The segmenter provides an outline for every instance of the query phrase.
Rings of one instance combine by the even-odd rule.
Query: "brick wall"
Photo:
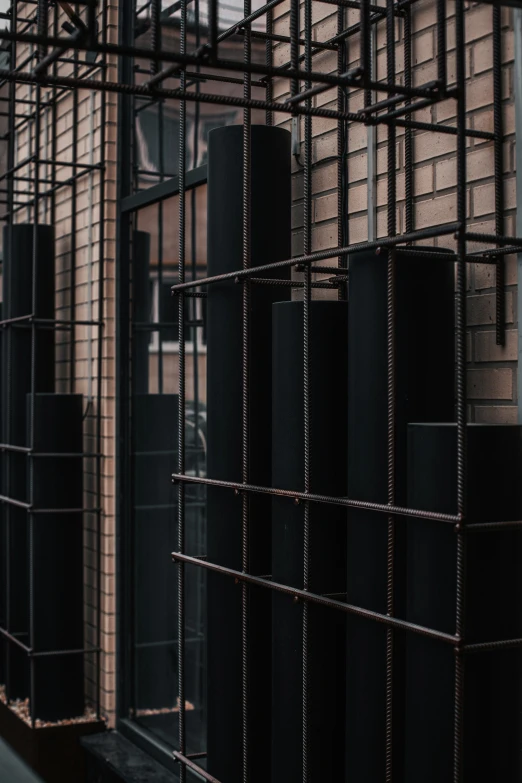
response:
[[[495,270],[493,266],[470,265],[468,271],[468,392],[471,421],[513,423],[518,415],[515,364],[517,352],[516,258],[506,258],[506,346],[500,347],[495,344]],[[413,135],[414,175],[414,229],[456,221],[456,136],[447,134],[415,131]],[[493,131],[492,32],[492,6],[467,4],[465,26],[468,124],[475,129]],[[336,121],[313,117],[313,251],[337,246],[337,148]],[[467,148],[467,206],[469,230],[494,232],[493,142],[469,138]],[[515,235],[515,180],[512,10],[503,8],[503,72],[505,233]],[[362,123],[350,123],[348,132],[349,242],[353,243],[368,240],[367,194],[368,158],[367,129]],[[436,6],[433,0],[421,0],[412,6],[412,44],[413,84],[418,85],[436,78]],[[386,236],[387,192],[387,157],[386,126],[377,127],[377,236]],[[293,249],[296,254],[302,252],[303,200],[303,175],[294,161],[293,180]],[[314,2],[313,7],[313,40],[325,41],[337,33],[336,7]],[[404,129],[397,128],[397,231],[405,232],[405,166]],[[415,113],[415,120],[455,125],[456,101],[449,100]],[[455,84],[455,37],[454,2],[447,0],[447,63],[449,84]],[[376,73],[378,79],[386,79],[386,58],[385,21],[377,25]],[[275,9],[275,32],[288,36],[290,4],[287,0]],[[402,20],[396,20],[396,66],[398,78],[402,78],[404,58],[404,33]],[[336,52],[325,52],[313,57],[314,70],[333,73],[337,67]],[[336,91],[336,87],[313,98],[316,105],[336,109]],[[359,63],[359,35],[349,38],[347,59],[351,68]],[[356,111],[364,105],[362,91],[350,91],[349,110]],[[274,60],[279,65],[289,60],[289,45],[276,45]],[[277,99],[284,99],[289,94],[288,80],[280,80],[273,92]],[[435,241],[439,246],[454,247],[456,243],[449,236]],[[291,129],[288,115],[278,114],[274,121]],[[349,10],[347,14],[348,25],[358,22],[359,11]],[[329,292],[315,291],[314,296],[327,296]],[[478,249],[470,242],[468,250]]]

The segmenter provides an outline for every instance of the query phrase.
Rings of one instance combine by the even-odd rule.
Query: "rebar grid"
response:
[[[53,85],[38,84],[30,88],[29,99],[19,95],[16,75],[21,67],[31,67],[32,72],[56,80],[60,68],[68,64],[77,79],[87,74],[94,80],[103,80],[107,66],[107,55],[101,55],[96,64],[82,61],[64,46],[48,54],[47,38],[57,37],[62,10],[76,26],[75,40],[93,40],[99,22],[101,44],[107,41],[107,5],[88,0],[75,4],[75,11],[66,3],[49,4],[46,0],[25,3],[14,2],[5,17],[11,29],[3,31],[12,41],[7,47],[10,62],[9,79],[0,81],[0,88],[9,88],[8,107],[8,129],[0,140],[7,145],[7,170],[1,175],[7,186],[6,210],[1,217],[7,226],[11,243],[13,226],[25,222],[33,224],[32,275],[26,282],[31,291],[32,306],[26,315],[13,317],[10,290],[4,300],[4,317],[1,324],[5,337],[7,377],[4,382],[2,452],[26,456],[28,468],[28,500],[24,502],[10,496],[10,492],[1,496],[4,531],[2,600],[5,604],[5,627],[0,628],[4,650],[13,645],[23,651],[29,662],[29,702],[31,725],[35,728],[35,660],[80,654],[87,661],[93,661],[86,703],[93,704],[98,720],[102,714],[100,668],[102,648],[101,568],[102,548],[102,403],[104,322],[103,317],[105,234],[105,173],[106,101],[102,95],[96,112],[101,126],[96,131],[99,147],[99,162],[79,162],[78,116],[79,94],[76,90],[72,96],[73,125],[70,158],[58,155],[58,106],[70,93]],[[89,516],[94,536],[94,642],[86,640],[83,649],[38,650],[34,636],[34,535],[35,525],[45,525],[46,516],[79,514],[86,525]],[[76,331],[78,327],[88,327],[90,381],[83,418],[90,421],[89,439],[95,447],[70,454],[38,451],[34,445],[38,350],[37,335],[44,330],[68,335],[68,392],[76,391]],[[38,242],[37,228],[40,223],[56,224],[57,197],[64,189],[70,199],[71,243],[69,255],[68,318],[37,318],[38,270],[43,251]],[[43,508],[34,502],[34,461],[58,458],[81,459],[84,472],[92,477],[91,501],[84,500],[80,508]],[[90,271],[88,319],[76,317],[77,184],[88,176],[91,189],[93,172],[97,173],[99,192],[99,232],[97,240],[90,233],[88,241],[92,265],[93,247],[98,247],[98,281],[94,283]],[[15,567],[9,560],[12,525],[11,508],[21,508],[27,514],[29,534],[29,624],[27,645],[19,640],[20,630],[12,627],[10,616],[11,569]],[[13,386],[11,370],[14,360],[11,337],[16,329],[29,329],[31,336],[31,362],[28,429],[29,441],[25,447],[11,444]],[[18,36],[35,29],[42,40],[39,45],[22,46],[28,55],[21,59]],[[10,490],[14,470],[8,459],[2,466],[4,487]],[[29,138],[29,155],[20,161],[17,140],[23,133]],[[8,705],[12,699],[9,687],[10,655],[5,657],[6,695]],[[93,301],[98,298],[99,318],[92,317]],[[21,5],[26,10],[23,18],[18,12]],[[97,348],[96,360],[92,355],[93,343]],[[94,119],[94,99],[91,104]]]
[[[249,780],[249,594],[252,589],[262,588],[287,593],[302,603],[303,621],[302,651],[303,667],[302,711],[303,781],[309,783],[308,752],[313,739],[309,732],[308,606],[312,602],[382,623],[387,629],[386,682],[386,781],[393,781],[394,647],[397,632],[419,633],[455,646],[454,783],[462,780],[462,691],[466,654],[502,646],[520,646],[519,638],[469,645],[465,643],[464,578],[467,534],[522,525],[522,520],[475,525],[466,518],[466,263],[494,264],[496,271],[496,341],[504,344],[504,256],[522,247],[522,238],[505,235],[502,172],[502,36],[499,2],[493,3],[493,83],[494,133],[470,128],[466,112],[465,19],[463,0],[456,2],[456,86],[449,87],[446,38],[447,17],[445,0],[436,0],[437,78],[426,84],[413,86],[411,17],[416,0],[371,4],[362,0],[331,0],[337,8],[337,33],[326,41],[312,41],[312,11],[321,0],[305,0],[303,30],[299,20],[301,3],[291,0],[289,36],[274,34],[273,13],[282,0],[273,0],[257,10],[245,0],[242,19],[221,32],[217,0],[209,1],[207,30],[188,23],[189,0],[179,0],[178,45],[166,46],[161,1],[149,0],[147,24],[137,32],[143,13],[131,4],[121,11],[127,27],[118,44],[107,42],[105,23],[97,34],[93,20],[96,3],[87,3],[86,23],[66,38],[44,21],[48,4],[38,1],[37,27],[17,18],[15,2],[9,31],[0,33],[0,40],[12,41],[11,68],[0,69],[0,78],[10,85],[9,122],[10,163],[7,178],[8,221],[23,209],[32,209],[37,223],[39,205],[49,199],[53,210],[57,191],[70,187],[73,203],[79,178],[104,170],[103,163],[85,167],[56,158],[46,162],[35,155],[20,163],[14,159],[14,135],[31,122],[38,129],[43,111],[50,106],[56,128],[56,105],[61,96],[72,90],[76,108],[78,89],[119,95],[133,118],[148,104],[158,109],[159,171],[145,173],[163,183],[170,173],[166,171],[162,116],[175,105],[179,113],[178,210],[178,283],[172,288],[178,313],[179,357],[178,469],[173,478],[178,487],[178,544],[172,558],[177,564],[179,735],[175,755],[183,781],[188,771],[205,780],[216,780],[187,754],[185,712],[185,565],[222,573],[238,581],[242,599],[242,668],[243,782]],[[346,300],[350,253],[386,248],[388,337],[388,499],[384,505],[310,493],[309,305],[315,288],[333,287]],[[446,515],[405,508],[395,504],[395,286],[396,249],[407,252],[419,241],[451,235],[456,238],[457,300],[457,340],[456,357],[458,454],[458,514]],[[286,492],[249,483],[249,306],[252,286],[282,283],[269,274],[284,267],[294,268],[303,278],[283,284],[302,290],[304,302],[304,492]],[[186,414],[187,333],[195,333],[200,324],[186,319],[186,301],[205,294],[200,290],[228,278],[243,286],[242,410],[243,458],[241,483],[185,474]],[[243,139],[243,264],[233,273],[197,279],[195,264],[187,281],[187,147],[190,140],[186,106],[193,103],[196,116],[201,104],[242,109]],[[304,253],[283,261],[252,265],[250,242],[250,127],[254,110],[266,112],[266,124],[273,124],[275,112],[303,122],[304,138],[295,155],[304,175]],[[316,502],[382,513],[388,518],[387,614],[381,614],[309,591],[309,507]],[[397,516],[455,526],[458,567],[454,635],[414,625],[394,616],[395,525]],[[259,492],[303,503],[304,542],[302,590],[274,583],[269,577],[249,573],[249,507]],[[388,205],[386,237],[355,243],[350,240],[348,213],[348,129],[357,122],[372,130],[381,124],[387,129]],[[237,571],[185,553],[187,486],[219,486],[240,494],[242,507],[242,568]],[[415,229],[413,144],[415,130],[455,135],[457,146],[457,221],[442,227]],[[314,251],[312,231],[313,117],[336,121],[337,248]],[[495,233],[468,231],[466,211],[466,141],[472,138],[494,142]],[[405,129],[405,232],[396,230],[396,129]],[[378,23],[386,25],[387,79],[377,81],[372,71],[372,37]],[[456,102],[457,124],[438,124],[414,119],[415,112],[443,101]],[[394,28],[399,18],[404,30],[404,80],[396,79]],[[16,85],[35,85],[35,95],[24,118],[17,113]],[[337,71],[327,74],[313,67],[314,58],[326,50],[337,52]],[[122,193],[124,198],[142,189],[144,173],[135,162]],[[158,200],[158,278],[163,276],[162,237],[166,209]],[[289,62],[274,66],[273,44],[290,43]],[[37,47],[23,67],[17,67],[16,48],[24,44]],[[332,87],[336,94],[336,108],[322,108],[316,98]],[[108,58],[120,64],[121,79],[110,81],[105,77]],[[134,330],[163,330],[175,322],[133,323]],[[288,82],[290,98],[274,100],[274,85],[281,80]],[[223,94],[211,89],[222,83],[243,86],[242,94]],[[17,201],[16,183],[29,181],[33,188],[26,200]],[[347,51],[360,46],[360,66],[349,71]],[[263,41],[264,61],[252,60],[254,41]],[[222,53],[232,40],[242,51],[243,59]],[[353,111],[352,94],[364,90],[364,107]],[[121,242],[130,242],[131,219],[122,221]],[[101,59],[94,65],[84,64],[83,52],[96,53]],[[25,326],[32,330],[34,347],[38,320],[29,314]],[[163,389],[162,364],[163,341],[159,338],[159,389]],[[347,9],[360,11],[359,22],[347,24]],[[266,32],[252,30],[253,22],[266,17]],[[74,175],[61,180],[57,172],[72,164]],[[490,246],[479,252],[468,252],[469,241]],[[74,75],[64,75],[58,65],[69,62]],[[43,164],[51,165],[52,178],[40,176]],[[0,632],[14,644],[21,644],[6,628]],[[72,315],[70,324],[57,321],[49,326],[75,328]],[[337,258],[337,268],[317,265]],[[17,326],[8,318],[0,324],[11,329]],[[32,177],[17,174],[32,165]],[[193,233],[195,190],[191,188]],[[445,260],[449,256],[432,253],[431,258]],[[97,443],[98,474],[102,451]],[[46,87],[52,97],[41,100]],[[106,2],[97,4],[106,16]],[[14,501],[4,496],[6,509]],[[318,273],[334,277],[317,279]],[[101,321],[91,321],[101,330]]]

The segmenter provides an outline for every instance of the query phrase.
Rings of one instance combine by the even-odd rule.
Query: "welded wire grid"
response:
[[[283,0],[275,0],[254,9],[247,0],[239,14],[235,6],[226,26],[226,9],[213,0],[197,15],[206,21],[195,37],[186,35],[190,3],[182,0],[166,9],[158,0],[122,5],[120,43],[108,43],[105,22],[96,30],[93,19],[107,4],[86,1],[77,5],[85,24],[74,22],[66,37],[55,27],[48,35],[47,2],[22,4],[34,11],[29,22],[18,18],[15,2],[8,29],[0,37],[12,43],[10,68],[0,69],[0,77],[10,84],[10,160],[7,181],[8,218],[12,223],[17,210],[28,206],[17,203],[17,171],[13,143],[18,118],[16,84],[34,85],[27,120],[40,128],[43,90],[52,110],[63,90],[87,90],[126,95],[120,119],[123,125],[133,115],[125,114],[128,101],[152,102],[161,118],[172,101],[179,106],[179,153],[176,188],[179,200],[179,282],[173,286],[179,317],[179,369],[178,468],[173,478],[178,486],[178,550],[172,554],[177,570],[179,733],[175,755],[184,781],[188,770],[206,780],[216,780],[187,753],[185,703],[185,567],[189,565],[227,575],[240,583],[242,594],[242,665],[243,781],[249,779],[249,653],[247,641],[250,590],[255,587],[287,593],[303,603],[302,683],[303,780],[308,781],[309,724],[308,609],[310,602],[373,620],[387,627],[386,780],[392,777],[394,631],[422,634],[455,647],[454,782],[461,780],[463,701],[463,680],[467,645],[464,636],[464,606],[465,534],[477,528],[466,524],[466,263],[493,263],[497,274],[497,344],[504,342],[503,256],[521,247],[522,239],[504,234],[502,179],[501,49],[500,3],[493,6],[494,133],[475,129],[467,123],[463,0],[455,0],[456,86],[448,87],[445,0],[437,0],[437,79],[427,84],[413,86],[411,10],[415,0],[387,1],[385,6],[361,0],[332,0],[337,9],[337,33],[326,42],[312,41],[312,5],[330,0],[304,0],[304,29],[300,30],[300,0],[290,0],[290,35],[284,36],[273,33],[273,11]],[[359,250],[388,248],[388,503],[382,504],[311,494],[310,485],[309,303],[316,285],[331,285],[345,299],[349,254]],[[397,506],[394,498],[395,248],[405,252],[415,242],[454,234],[456,241],[457,346],[456,351],[458,456],[456,467],[458,491],[457,514],[431,513]],[[270,272],[288,266],[302,274],[292,281],[304,297],[304,492],[291,492],[249,484],[249,299],[252,285],[271,284]],[[243,287],[243,400],[242,411],[243,451],[242,482],[227,482],[185,472],[186,390],[185,303],[207,287],[223,279],[236,279]],[[187,201],[192,184],[187,169],[187,106],[233,107],[243,112],[243,265],[235,273],[185,280]],[[388,517],[387,612],[382,614],[308,591],[310,503],[337,505],[382,513]],[[273,124],[275,112],[292,117],[296,137],[304,117],[304,143],[292,149],[304,175],[304,247],[301,255],[252,267],[250,241],[250,127],[253,112],[264,112],[267,124]],[[395,515],[435,520],[455,527],[457,555],[457,589],[454,634],[413,625],[394,615]],[[303,588],[298,590],[249,572],[249,503],[259,493],[292,498],[304,505]],[[377,240],[370,213],[368,241],[350,244],[347,214],[348,131],[352,123],[364,123],[372,134],[380,124],[387,132],[388,201],[387,236]],[[223,487],[242,495],[242,570],[231,569],[185,553],[187,485]],[[412,133],[417,130],[455,135],[457,143],[457,220],[435,228],[414,229]],[[337,124],[338,247],[312,251],[312,117],[333,119]],[[470,138],[494,141],[495,233],[470,232],[466,223],[466,140]],[[57,182],[57,160],[50,160],[52,186],[47,192],[39,187],[41,163],[36,152],[31,158],[33,191],[28,204],[37,223],[39,205],[62,187],[70,187],[74,199],[74,181],[90,172],[73,165],[73,182]],[[144,175],[165,185],[163,122],[158,123],[159,168],[123,172],[129,158],[122,156],[122,197],[140,195]],[[398,234],[396,220],[396,128],[405,128],[406,208],[405,234]],[[415,120],[416,111],[443,101],[456,102],[457,124],[436,124]],[[371,71],[376,26],[380,22],[386,25],[387,75],[379,82]],[[404,21],[404,83],[396,80],[394,27],[397,17]],[[328,74],[314,68],[314,57],[326,50],[337,51],[337,71]],[[162,38],[162,13],[177,19],[177,33],[166,45]],[[319,107],[313,99],[333,86],[337,91],[336,109]],[[290,61],[274,66],[273,43],[290,43]],[[103,65],[109,55],[120,63],[120,80],[107,81]],[[202,90],[204,81],[210,86],[243,84],[243,95]],[[121,222],[121,258],[125,258],[131,223],[127,210]],[[136,41],[135,26],[140,17],[149,20],[150,41]],[[274,83],[282,79],[290,83],[290,99],[274,100]],[[364,108],[350,111],[350,91],[364,89]],[[229,40],[242,38],[243,59],[230,58]],[[348,70],[347,46],[359,46],[359,66]],[[18,64],[17,47],[24,44],[36,47],[28,61]],[[265,58],[252,57],[254,40],[264,42]],[[83,52],[97,53],[99,60],[88,66],[79,56]],[[64,75],[57,64],[65,59],[72,63],[73,74]],[[468,242],[484,244],[485,250],[467,253]],[[518,644],[520,640],[499,640],[488,648]],[[20,644],[7,628],[1,634],[13,644]],[[359,12],[359,20],[348,24],[348,10]],[[328,282],[317,283],[314,273],[329,274]],[[497,530],[504,523],[492,523],[479,529]],[[159,206],[159,232],[166,217]],[[29,502],[27,510],[32,525],[35,511]],[[267,22],[264,30],[254,29],[261,18]],[[39,325],[29,316],[33,336]],[[10,330],[15,326],[7,319],[2,325]],[[13,500],[3,498],[7,511]],[[321,265],[332,258],[338,265]],[[161,367],[162,339],[158,340]],[[34,269],[39,248],[34,247]]]
[[[25,455],[28,461],[29,491],[25,502],[10,496],[12,469],[9,459],[3,459],[3,480],[8,492],[0,497],[4,522],[2,600],[6,608],[5,625],[0,631],[4,644],[20,648],[30,662],[29,708],[31,724],[35,727],[35,662],[39,657],[84,656],[88,669],[87,700],[100,718],[101,589],[102,435],[102,382],[103,336],[102,305],[104,294],[105,216],[105,164],[106,104],[92,93],[89,106],[99,149],[97,162],[91,147],[88,163],[80,163],[78,131],[80,95],[75,89],[72,93],[72,140],[70,152],[58,151],[58,115],[61,103],[71,94],[68,86],[60,84],[59,72],[70,67],[75,82],[87,77],[100,87],[106,71],[106,54],[102,51],[95,60],[70,50],[70,41],[85,43],[98,39],[102,47],[107,38],[107,6],[91,2],[77,3],[74,9],[66,2],[14,2],[3,16],[8,27],[0,33],[9,63],[0,77],[1,100],[8,105],[8,128],[0,140],[7,145],[7,169],[0,178],[5,209],[1,216],[12,238],[12,227],[19,223],[33,223],[32,276],[25,284],[31,288],[32,310],[22,316],[12,317],[12,303],[8,289],[1,326],[7,336],[3,406],[4,443],[0,444],[1,452]],[[85,536],[92,553],[87,639],[82,649],[37,650],[34,637],[34,526],[46,524],[46,518],[78,512],[83,515]],[[84,451],[77,454],[38,453],[34,445],[35,398],[37,382],[37,335],[42,329],[55,331],[60,364],[56,382],[62,392],[75,393],[77,330],[88,329],[88,388],[84,400]],[[68,284],[57,286],[56,313],[53,319],[37,317],[38,268],[44,251],[38,242],[37,225],[42,224],[56,225],[58,211],[66,198],[70,203],[70,235]],[[85,475],[90,477],[90,487],[84,491],[83,506],[73,509],[36,507],[34,500],[34,460],[81,457]],[[17,506],[27,513],[29,532],[29,630],[13,627],[10,616],[11,571],[18,566],[9,559],[12,525],[11,510]],[[28,440],[25,446],[12,444],[12,368],[18,357],[13,355],[12,336],[15,329],[31,330],[31,371]],[[88,238],[88,318],[77,317],[76,290],[76,269],[78,222],[78,183],[88,180],[90,227]],[[97,238],[93,237],[93,176],[97,176],[99,229]],[[17,75],[26,68],[29,78],[28,90],[21,96]],[[49,52],[49,41],[58,37],[61,26],[71,35]],[[11,703],[9,656],[5,657],[7,703]],[[29,155],[19,155],[19,139],[26,138]],[[36,39],[30,44],[23,43],[26,34]],[[95,130],[95,115],[101,125]],[[99,313],[94,318],[96,299]],[[97,282],[92,273],[96,264]]]

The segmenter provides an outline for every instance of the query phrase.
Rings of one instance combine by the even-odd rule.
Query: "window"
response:
[[[171,287],[178,279],[171,277],[163,277],[160,284],[159,277],[151,279],[152,289],[152,321],[157,324],[165,324],[158,330],[151,332],[150,350],[154,352],[159,350],[160,332],[162,343],[162,350],[166,352],[177,352],[179,348],[179,332],[177,299],[172,298]],[[186,350],[191,352],[196,344],[198,351],[206,351],[206,304],[204,299],[185,297],[185,334]]]

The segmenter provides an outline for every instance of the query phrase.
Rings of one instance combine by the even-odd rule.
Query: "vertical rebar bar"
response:
[[[504,194],[503,171],[503,151],[504,135],[502,105],[502,74],[501,70],[502,56],[502,38],[501,17],[502,11],[499,6],[493,5],[493,101],[494,123],[494,175],[495,197],[495,232],[500,235],[504,235]],[[496,344],[501,346],[505,345],[505,261],[503,256],[499,256],[496,261]]]
[[[39,36],[46,36],[48,33],[48,7],[49,5],[48,0],[37,0],[37,31]],[[47,55],[47,47],[43,44],[38,45],[38,60],[40,61]]]
[[[389,505],[394,505],[395,501],[395,249],[389,252],[387,264],[387,395],[388,421],[387,446],[388,451],[387,500]],[[393,686],[394,672],[394,630],[389,626],[386,636],[386,730],[385,777],[386,783],[391,783],[393,776],[393,732],[394,690]],[[397,234],[396,218],[396,128],[392,122],[387,128],[387,156],[388,162],[387,185],[387,226],[389,237]],[[387,613],[391,618],[394,614],[395,518],[392,514],[388,519],[387,562]],[[395,21],[393,0],[386,0],[386,29],[387,81],[392,85],[395,81]]]
[[[439,89],[445,92],[447,85],[447,67],[446,52],[447,48],[446,43],[446,4],[445,0],[437,0],[437,77],[439,84]]]
[[[273,41],[268,37],[265,46],[265,61],[267,68],[271,68],[273,65]],[[271,102],[273,98],[273,79],[269,76],[266,80],[266,101]],[[268,36],[271,36],[273,32],[273,12],[270,8],[267,13],[266,24],[266,31]],[[266,110],[266,124],[269,126],[273,125],[273,112],[270,110]]]
[[[347,123],[339,118],[337,125],[337,238],[339,247],[344,247],[348,241],[348,196],[347,155]],[[346,72],[347,64],[346,49],[348,45],[346,41],[340,41],[338,45],[337,58],[337,69],[340,74]],[[337,87],[337,109],[340,113],[346,111],[348,99],[346,90],[341,86]],[[344,28],[345,20],[345,10],[340,6],[337,10],[337,35],[341,34]],[[338,267],[343,268],[348,266],[348,256],[338,256]],[[338,298],[342,299],[346,297],[346,285],[338,287]]]
[[[303,342],[304,371],[303,378],[304,411],[304,493],[310,493],[310,348],[310,305],[312,290],[312,284],[310,266],[306,265],[304,271]],[[304,121],[304,253],[309,254],[312,250],[312,118],[310,113],[312,98],[308,97],[305,104],[307,111]],[[311,737],[309,727],[310,712],[309,683],[311,674],[309,670],[309,602],[303,602],[303,674],[303,783],[308,783],[310,779],[310,769],[309,765]],[[309,590],[311,561],[310,538],[310,504],[305,500],[304,507],[303,589]],[[312,65],[312,0],[304,0],[304,55],[305,71],[311,71]],[[311,89],[311,81],[305,80],[305,90]]]
[[[414,229],[414,213],[413,206],[414,184],[413,149],[413,132],[410,126],[405,129],[405,141],[404,145],[405,153],[405,229],[406,233],[411,233]],[[411,21],[411,6],[405,7],[403,27],[404,33],[404,83],[407,88],[411,88],[412,84],[412,58]],[[411,104],[411,100],[407,98],[406,105]]]
[[[178,563],[178,679],[179,707],[179,752],[186,755],[185,667],[185,570],[183,564]],[[179,369],[178,404],[178,468],[180,473],[185,473],[186,387],[185,322],[185,297],[182,292],[178,298]],[[186,165],[186,102],[180,99],[179,106],[179,168],[178,172],[179,190],[179,264],[178,275],[180,283],[185,280],[185,261],[186,195],[185,191],[186,181],[185,175]],[[183,553],[185,549],[185,489],[182,481],[178,487],[178,550]],[[180,37],[180,52],[186,53],[187,16],[186,0],[181,0]],[[180,74],[180,87],[183,91],[186,86],[186,76],[184,68]],[[186,783],[186,767],[182,764],[180,768],[180,783]]]
[[[161,0],[150,0],[150,25],[151,47],[154,54],[156,55],[161,51]],[[159,62],[156,58],[152,58],[150,64],[150,72],[152,76],[157,73],[159,69]]]
[[[70,258],[70,271],[69,294],[70,299],[69,318],[72,323],[75,319],[76,301],[76,264],[78,212],[77,207],[78,181],[75,175],[71,185],[71,219]],[[78,170],[74,164],[78,161],[78,141],[79,109],[78,90],[73,90],[72,121],[72,150],[73,174],[76,175]],[[73,326],[69,334],[69,393],[75,393],[75,376],[76,370],[75,361],[76,353],[75,330]],[[73,69],[74,77],[78,79],[79,69],[78,62],[75,57]]]
[[[371,28],[369,0],[361,0],[360,17],[360,64],[362,71],[363,84],[368,95],[369,91],[369,86],[372,76],[372,72],[371,61],[372,57],[371,36]]]
[[[464,524],[466,509],[466,370],[466,235],[466,138],[465,134],[466,114],[465,49],[464,0],[456,0],[455,10],[456,42],[457,124],[457,219],[459,226],[457,237],[457,298],[456,321],[456,378],[457,400],[457,510],[462,521],[457,525],[456,608],[456,634],[459,639],[455,652],[454,754],[453,783],[461,783],[463,767],[462,751],[463,747],[464,693],[464,660],[461,647],[464,633],[464,589],[465,547]]]
[[[29,441],[26,445],[30,448],[28,468],[29,472],[28,491],[28,501],[30,509],[28,513],[29,531],[29,645],[31,649],[35,649],[34,585],[34,514],[32,510],[34,503],[34,462],[35,408],[37,353],[37,323],[32,319],[31,326],[31,362],[30,385],[30,406],[28,423]],[[41,97],[41,86],[37,84],[35,99],[34,130],[35,137],[34,180],[33,184],[34,192],[33,237],[31,292],[32,290],[31,307],[32,314],[37,312],[38,270],[39,250],[38,241],[39,207],[40,145]],[[31,724],[34,729],[36,715],[35,711],[36,703],[36,658],[32,655],[29,660],[30,672],[30,712]]]
[[[104,341],[103,322],[104,318],[105,232],[106,198],[105,188],[106,176],[104,163],[106,159],[106,137],[107,97],[101,93],[100,100],[99,161],[102,165],[99,172],[99,219],[100,223],[99,236],[98,281],[98,319],[97,364],[96,419],[96,501],[96,624],[97,628],[96,637],[96,716],[100,719],[101,685],[101,641],[102,637],[101,620],[101,571],[102,555],[101,551],[102,533],[102,404],[103,378],[103,353]],[[102,43],[106,44],[108,39],[108,11],[107,2],[103,2],[101,23]],[[101,76],[106,73],[107,55],[103,53],[101,63]]]
[[[249,418],[250,370],[249,354],[250,350],[250,310],[251,288],[250,280],[246,280],[243,285],[242,300],[242,480],[245,484],[249,482],[249,448],[250,422]],[[248,783],[250,774],[249,761],[249,589],[246,583],[241,585],[242,665],[242,783]],[[251,265],[251,109],[243,108],[243,181],[242,204],[243,242],[242,255],[242,267],[247,270]],[[250,526],[249,513],[249,493],[243,493],[241,498],[242,504],[242,534],[241,538],[242,554],[241,563],[243,573],[248,573],[249,567]],[[244,32],[243,60],[246,67],[251,63],[251,24],[246,24]],[[251,97],[251,74],[245,69],[243,80],[243,97],[248,101]],[[252,8],[251,0],[244,0],[243,10],[245,18],[250,15]]]

